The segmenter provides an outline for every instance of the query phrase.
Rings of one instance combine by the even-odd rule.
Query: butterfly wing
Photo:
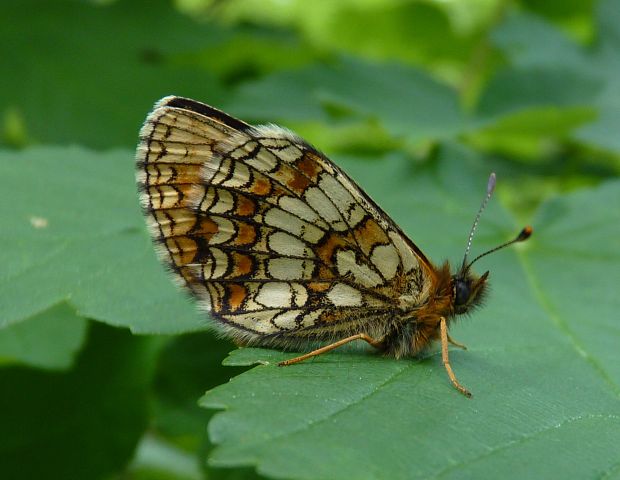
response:
[[[137,154],[137,177],[143,207],[160,256],[181,284],[189,290],[231,336],[239,340],[267,344],[283,344],[296,339],[328,339],[363,331],[379,331],[384,323],[395,321],[404,295],[410,304],[421,303],[429,290],[434,269],[428,260],[383,211],[343,172],[323,155],[289,131],[276,126],[253,127],[205,104],[178,97],[166,97],[156,104],[142,128]]]

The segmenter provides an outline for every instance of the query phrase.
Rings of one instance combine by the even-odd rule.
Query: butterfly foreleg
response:
[[[331,344],[327,345],[305,354],[291,359],[280,362],[277,366],[286,366],[304,361],[309,358],[317,356],[335,349],[350,342],[357,340],[363,340],[375,348],[380,349],[384,349],[384,343],[380,340],[376,340],[364,333],[359,333],[345,338]]]
[[[445,368],[450,380],[455,388],[467,397],[471,397],[472,395],[466,388],[459,383],[452,369],[449,361],[448,348],[448,343],[455,343],[450,341],[447,329],[446,320],[444,317],[441,317],[440,322],[441,347],[442,353],[442,360]]]

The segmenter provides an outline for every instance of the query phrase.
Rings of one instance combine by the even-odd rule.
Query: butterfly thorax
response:
[[[421,301],[418,296],[405,292],[399,299],[403,308],[401,323],[396,329],[385,337],[385,353],[396,357],[413,356],[420,354],[435,340],[439,338],[440,318],[444,317],[449,325],[458,315],[466,314],[481,303],[484,294],[488,272],[479,278],[471,273],[462,271],[452,274],[449,265],[446,261],[440,268],[432,268],[430,287]]]

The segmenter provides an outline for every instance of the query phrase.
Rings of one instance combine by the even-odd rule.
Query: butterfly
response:
[[[472,310],[485,295],[489,271],[477,277],[469,267],[484,255],[529,237],[533,229],[525,227],[517,237],[467,263],[467,255],[479,217],[495,186],[495,174],[490,176],[486,196],[473,224],[463,264],[454,273],[447,262],[436,267],[383,210],[333,162],[294,133],[276,125],[252,126],[215,108],[187,98],[168,96],[156,103],[142,127],[136,156],[137,178],[140,200],[157,252],[178,283],[195,297],[200,308],[209,314],[221,332],[241,345],[255,345],[291,350],[321,347],[280,364],[289,365],[328,351],[355,340],[363,340],[386,355],[398,358],[420,355],[435,339],[441,342],[443,362],[452,385],[468,397],[472,394],[458,382],[449,362],[448,344],[465,347],[452,339],[447,330],[456,317]]]

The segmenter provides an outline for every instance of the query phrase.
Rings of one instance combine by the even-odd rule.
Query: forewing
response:
[[[382,321],[394,312],[401,295],[418,295],[421,299],[429,288],[432,268],[421,252],[402,233],[390,218],[348,177],[329,160],[291,132],[276,126],[252,127],[204,104],[177,97],[166,97],[160,101],[144,123],[137,155],[138,175],[142,203],[161,256],[181,283],[199,299],[200,303],[237,338],[249,340],[284,337],[322,338],[356,331],[360,324]]]

